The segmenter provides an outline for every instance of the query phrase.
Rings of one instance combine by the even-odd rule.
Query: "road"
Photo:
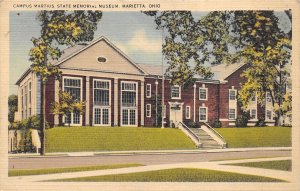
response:
[[[215,160],[224,160],[246,158],[276,157],[291,157],[291,151],[279,151],[281,150],[273,151],[260,151],[255,151],[231,152],[207,153],[179,153],[157,154],[131,154],[107,155],[85,156],[75,156],[41,157],[31,157],[9,158],[9,169],[34,169],[62,167],[85,166],[97,165],[116,164],[120,164],[137,163],[147,165],[167,164],[171,164],[189,162],[205,162]]]

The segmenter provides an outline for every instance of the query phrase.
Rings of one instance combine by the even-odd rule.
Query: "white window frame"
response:
[[[208,88],[203,87],[199,87],[199,100],[207,100],[208,98]],[[200,92],[201,90],[205,90],[206,96],[205,94],[205,99],[203,98],[201,98],[201,93]]]
[[[93,79],[93,86],[92,84],[93,90],[93,97],[92,95],[93,99],[92,102],[93,100],[93,107],[95,104],[94,97],[95,93],[94,95],[95,91],[94,82],[97,81],[104,82],[108,82],[109,84],[109,90],[108,88],[109,94],[109,102],[108,100],[109,104],[108,106],[102,106],[104,107],[108,107],[109,106],[110,108],[111,104],[111,80],[101,79]]]
[[[271,103],[272,101],[271,95],[270,92],[266,92],[266,101],[267,103]]]
[[[274,115],[272,110],[267,110],[266,111],[266,121],[274,121]],[[268,118],[268,111],[271,113],[271,118]]]
[[[108,107],[94,106],[93,111],[93,126],[111,126],[111,109],[112,108]],[[95,115],[95,111],[96,109],[100,109],[101,111],[100,120],[100,124],[96,124],[95,122],[96,118]],[[103,111],[104,109],[108,109],[108,124],[103,124]]]
[[[152,84],[146,84],[146,98],[151,98],[151,87],[152,89],[151,85]]]
[[[236,95],[237,97],[237,90],[235,89],[229,89],[228,96],[229,101],[236,101],[237,100]],[[234,99],[231,99],[231,95],[230,97],[231,93],[230,95],[231,92],[235,92],[235,96]]]
[[[79,78],[80,82],[80,101],[82,101],[83,95],[83,78],[81,77],[67,76],[63,76],[62,79],[62,90],[64,91],[65,86],[64,83],[64,79],[76,79],[78,80]],[[78,124],[74,124],[73,121],[73,113],[71,113],[71,121],[70,126],[82,126],[82,112],[80,115],[80,123]],[[66,116],[64,116],[63,118],[64,124],[66,120]]]
[[[171,88],[171,95],[171,99],[181,99],[181,86],[177,85],[172,85]],[[177,97],[173,97],[172,92],[173,89],[172,88],[175,88],[173,87],[178,87],[179,91],[178,95],[179,93],[179,96]]]
[[[120,92],[121,90],[120,101],[121,106],[120,111],[120,121],[121,126],[132,127],[137,127],[138,125],[138,96],[139,94],[138,89],[138,82],[134,81],[121,81]],[[122,97],[123,93],[122,86],[123,83],[135,83],[136,85],[136,106],[129,106],[131,107],[122,106]],[[130,110],[135,110],[135,125],[130,125]],[[126,110],[128,110],[128,124],[123,124],[123,109]],[[127,89],[126,91],[128,91]]]
[[[228,119],[231,120],[235,120],[237,116],[237,109],[235,108],[229,108],[228,111]],[[231,114],[230,111],[230,110],[234,110],[234,118],[232,118],[230,114]]]
[[[185,117],[186,119],[190,119],[191,115],[190,117],[190,106],[186,106],[185,113]]]
[[[251,109],[250,110],[250,119],[255,120],[257,119],[257,109],[253,109],[255,108]],[[254,111],[255,111],[254,115],[256,116],[252,118],[253,112]]]
[[[151,104],[146,104],[146,117],[151,117],[151,111],[152,107],[151,109]]]
[[[208,107],[202,106],[200,106],[199,109],[199,122],[207,122],[208,116]],[[201,120],[201,111],[200,113],[201,109],[204,109],[202,108],[206,109],[206,113],[205,116],[206,114],[205,118],[206,116],[205,120]]]

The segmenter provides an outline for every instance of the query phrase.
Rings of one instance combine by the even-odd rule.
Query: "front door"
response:
[[[172,124],[173,123],[177,128],[177,124],[180,122],[182,122],[182,103],[178,103],[174,102],[176,103],[170,103],[170,124]]]

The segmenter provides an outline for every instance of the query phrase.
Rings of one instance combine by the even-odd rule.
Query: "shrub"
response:
[[[35,148],[32,143],[32,138],[30,129],[26,129],[24,128],[21,133],[21,138],[19,144],[19,148],[17,149],[21,152],[34,152],[35,150]]]
[[[255,126],[259,127],[263,127],[266,126],[265,122],[265,118],[263,117],[259,117],[259,118]]]
[[[240,114],[236,119],[235,123],[236,127],[246,127],[248,122],[250,118],[250,113],[248,112],[243,112],[241,116]]]
[[[222,124],[219,119],[215,119],[212,124],[212,127],[215,128],[221,128],[222,126]]]
[[[40,116],[36,115],[29,117],[20,121],[15,122],[13,127],[19,130],[21,130],[25,128],[26,129],[37,129],[38,131],[40,124]],[[46,128],[49,128],[49,124],[50,123],[46,122]]]

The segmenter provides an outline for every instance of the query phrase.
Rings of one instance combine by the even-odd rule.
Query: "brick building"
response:
[[[236,118],[242,112],[237,100],[237,93],[243,80],[240,75],[249,65],[241,63],[228,65],[220,64],[211,68],[215,78],[209,80],[197,79],[194,85],[184,88],[177,86],[172,86],[169,79],[164,79],[164,89],[162,87],[162,72],[161,65],[139,64],[133,61],[106,38],[102,37],[85,46],[80,45],[67,49],[59,60],[51,63],[58,66],[62,72],[62,77],[59,81],[52,78],[47,81],[45,94],[46,104],[46,119],[50,125],[59,125],[66,122],[65,117],[51,114],[51,108],[54,101],[59,101],[58,93],[60,89],[70,92],[75,99],[79,99],[86,102],[85,112],[81,114],[74,113],[70,116],[71,126],[145,126],[150,127],[160,123],[161,112],[157,114],[160,110],[162,91],[164,90],[164,105],[163,114],[167,125],[172,123],[183,122],[187,124],[205,122],[212,124],[216,119],[220,120],[223,126],[233,126]],[[38,78],[29,69],[17,80],[19,102],[18,119],[23,119],[40,113],[40,88]],[[267,123],[273,123],[273,113],[271,101],[266,94],[266,102],[263,107],[257,104],[256,97],[252,98],[248,108],[251,115],[250,124],[255,124],[259,117],[265,117]]]

